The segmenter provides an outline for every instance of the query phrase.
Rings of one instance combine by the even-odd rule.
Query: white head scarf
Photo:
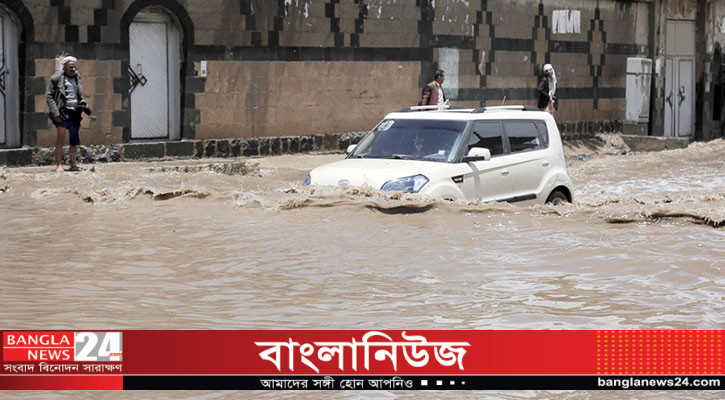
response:
[[[557,81],[556,74],[552,65],[550,64],[545,64],[544,68],[543,69],[545,75],[547,71],[551,70],[552,73],[550,77],[548,77],[549,81],[549,96],[552,97],[555,95],[556,89],[556,85]]]
[[[71,56],[66,56],[60,60],[59,66],[59,70],[62,72],[66,64],[70,62],[77,62],[77,60],[75,57]]]

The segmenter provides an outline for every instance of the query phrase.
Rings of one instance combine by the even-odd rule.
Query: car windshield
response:
[[[466,121],[435,120],[385,119],[374,130],[361,141],[349,158],[381,158],[415,160],[442,162],[451,162],[456,148],[466,126]]]

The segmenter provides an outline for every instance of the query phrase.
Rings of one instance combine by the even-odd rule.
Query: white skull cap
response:
[[[62,71],[67,63],[70,62],[77,62],[77,60],[75,57],[71,56],[65,56],[60,62],[60,70]]]

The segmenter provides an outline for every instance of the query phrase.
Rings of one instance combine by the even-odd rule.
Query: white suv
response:
[[[405,108],[389,114],[355,146],[350,146],[346,159],[313,169],[305,181],[304,185],[368,186],[385,191],[416,193],[448,200],[506,201],[527,204],[572,201],[571,181],[567,173],[560,134],[552,115],[529,106],[484,107],[477,109],[458,109],[424,106]]]

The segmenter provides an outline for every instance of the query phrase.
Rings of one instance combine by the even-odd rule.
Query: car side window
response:
[[[510,148],[512,153],[522,152],[540,149],[542,148],[538,130],[534,122],[528,121],[504,121],[504,126],[509,142]]]
[[[542,148],[548,148],[549,144],[549,133],[545,122],[541,121],[536,121],[536,125],[540,134],[541,144],[542,144]]]
[[[503,136],[499,121],[481,121],[475,123],[473,129],[468,145],[468,150],[474,147],[488,148],[492,156],[500,155],[504,153],[504,147]]]

